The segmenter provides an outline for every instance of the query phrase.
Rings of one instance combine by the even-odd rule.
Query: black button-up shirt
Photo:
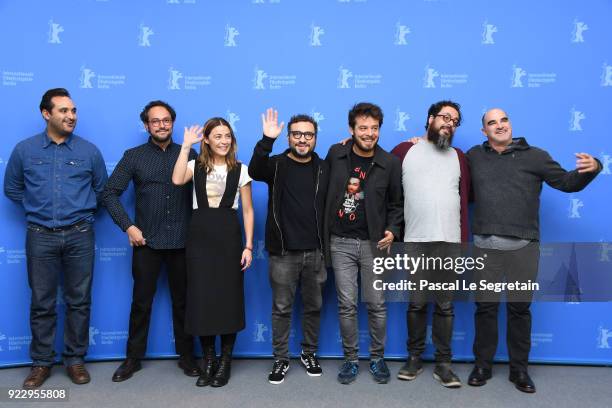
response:
[[[188,183],[182,186],[175,186],[171,180],[174,167],[182,147],[175,143],[170,143],[164,151],[149,138],[149,142],[126,151],[110,177],[104,189],[103,197],[105,205],[115,223],[124,231],[132,225],[138,227],[142,232],[148,246],[154,249],[171,249],[184,248],[188,225],[192,209],[192,184]],[[134,184],[136,213],[134,223],[130,218],[119,199],[120,196],[127,188],[131,180]],[[192,149],[189,156],[189,160],[197,158],[196,152]]]

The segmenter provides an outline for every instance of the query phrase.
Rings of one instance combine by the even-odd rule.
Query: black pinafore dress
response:
[[[198,336],[206,336],[235,333],[245,328],[244,291],[244,278],[240,263],[242,252],[242,238],[237,211],[232,208],[237,192],[242,166],[239,162],[237,167],[228,172],[225,190],[218,208],[209,208],[206,186],[207,174],[195,161],[193,181],[198,207],[193,211],[187,237],[186,252],[187,275],[186,314],[185,320],[186,332]]]

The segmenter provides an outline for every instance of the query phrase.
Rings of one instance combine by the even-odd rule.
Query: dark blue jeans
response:
[[[57,318],[56,303],[60,275],[63,271],[63,299],[66,309],[66,315],[64,327],[64,348],[63,355],[64,363],[68,366],[83,362],[89,343],[89,327],[94,254],[94,237],[93,224],[86,222],[82,222],[62,230],[52,230],[33,224],[27,224],[26,247],[28,280],[31,290],[30,323],[32,334],[30,353],[34,366],[52,366],[55,357],[54,344]]]

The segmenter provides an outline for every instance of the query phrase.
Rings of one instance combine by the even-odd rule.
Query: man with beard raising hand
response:
[[[322,371],[316,356],[318,342],[323,289],[327,276],[323,253],[323,214],[329,174],[328,166],[314,151],[317,139],[317,123],[312,117],[302,114],[293,116],[289,121],[287,138],[289,147],[281,154],[270,157],[273,145],[281,133],[285,122],[278,123],[278,112],[270,108],[262,116],[263,138],[256,144],[249,166],[249,174],[254,180],[267,182],[269,191],[265,238],[266,248],[269,254],[269,277],[273,295],[272,312],[272,327],[274,363],[268,379],[271,384],[281,384],[289,367],[289,356],[288,343],[293,306],[297,285],[301,285],[303,312],[302,325],[303,339],[300,359],[309,376],[320,376]]]
[[[468,202],[470,187],[470,175],[467,161],[462,151],[451,146],[454,133],[461,122],[460,105],[454,102],[445,100],[430,105],[425,126],[426,133],[417,144],[413,140],[401,143],[391,151],[402,161],[402,178],[404,193],[404,242],[410,243],[407,248],[409,256],[417,257],[442,258],[459,256],[459,244],[468,240]],[[436,348],[435,357],[436,366],[433,375],[443,386],[454,388],[461,386],[461,382],[451,369],[451,342],[453,329],[454,311],[451,291],[430,293],[435,305],[432,326],[432,339]],[[409,354],[406,364],[399,370],[398,379],[412,380],[423,371],[421,356],[425,349],[428,300],[426,292],[412,292],[407,313],[408,339],[407,345]],[[416,271],[415,277],[438,281],[454,280],[452,272],[440,269]]]

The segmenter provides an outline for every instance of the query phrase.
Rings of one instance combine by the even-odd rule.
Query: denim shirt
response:
[[[101,201],[103,188],[107,180],[107,174],[105,164],[101,154],[95,145],[73,134],[60,144],[53,142],[44,132],[19,142],[11,154],[5,173],[4,188],[6,196],[24,207],[27,221],[49,228],[65,227],[83,220],[93,220],[93,215]]]

